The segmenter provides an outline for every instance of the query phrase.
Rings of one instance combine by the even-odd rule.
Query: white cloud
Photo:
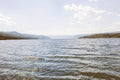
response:
[[[120,21],[116,21],[115,24],[115,25],[119,25],[120,27]]]
[[[87,0],[90,2],[98,2],[100,0]]]
[[[2,14],[0,14],[0,24],[5,24],[3,25],[11,26],[16,24],[16,22],[12,20],[12,18]]]
[[[98,21],[102,19],[103,17],[102,16],[98,16],[98,18],[97,16],[95,20]]]
[[[120,17],[120,14],[118,14],[116,15]]]
[[[70,11],[74,12],[73,18],[77,20],[77,22],[81,22],[90,21],[88,20],[93,21],[97,21],[101,19],[102,19],[102,14],[106,12],[103,10],[102,10],[88,6],[78,5],[73,4],[71,5],[65,5],[64,8],[66,11]]]

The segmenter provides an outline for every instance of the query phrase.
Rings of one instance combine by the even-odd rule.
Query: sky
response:
[[[81,34],[98,33],[109,32],[120,31],[120,4],[119,6],[120,0],[0,0],[0,31],[15,31],[23,33],[33,34],[46,35],[74,35]]]

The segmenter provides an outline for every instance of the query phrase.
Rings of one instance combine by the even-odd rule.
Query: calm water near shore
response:
[[[86,39],[66,40],[58,39],[42,40],[0,40],[0,80],[27,80],[120,80],[120,39],[115,38],[117,39]]]

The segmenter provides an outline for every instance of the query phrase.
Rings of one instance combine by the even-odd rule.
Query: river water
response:
[[[1,40],[0,43],[0,80],[120,80],[120,39],[115,38],[117,39],[84,39],[66,40],[58,39],[40,40]]]

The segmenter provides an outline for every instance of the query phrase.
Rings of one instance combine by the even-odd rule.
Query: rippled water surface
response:
[[[0,80],[8,79],[9,80],[58,80],[120,80],[120,39],[88,39],[68,40],[60,40],[54,39],[56,40],[1,40],[0,43]]]

